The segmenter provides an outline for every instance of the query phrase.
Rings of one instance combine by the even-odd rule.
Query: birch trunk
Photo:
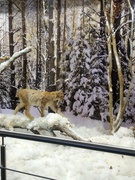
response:
[[[108,21],[108,16],[107,14],[105,1],[103,0],[103,4],[104,14],[105,15],[108,37],[107,35],[108,54],[109,60],[108,77],[109,95],[109,100],[110,118],[111,132],[113,133],[117,132],[120,127],[123,120],[123,116],[130,94],[131,90],[133,86],[133,82],[134,76],[132,76],[132,77],[128,91],[128,92],[124,101],[124,80],[122,70],[120,55],[118,51],[117,42],[119,38],[118,37],[118,31],[119,28],[117,22],[118,15],[120,16],[121,3],[119,1],[115,1],[115,5],[113,0],[111,2],[110,18]],[[112,75],[113,65],[112,61],[113,57],[116,64],[117,69],[118,73],[119,89],[119,102],[120,100],[118,112],[115,118],[115,115],[114,117],[113,108],[114,108],[113,95],[115,89],[114,89],[112,81]],[[131,36],[129,37],[133,38],[132,31],[131,29]],[[116,9],[116,4],[119,3],[118,5],[119,9],[117,7]],[[131,9],[130,3],[129,5],[130,9]],[[130,56],[132,60],[132,55],[130,55]],[[117,34],[117,36],[116,38],[116,32]]]
[[[108,53],[109,57],[108,55],[109,60],[108,75],[108,79],[109,95],[109,106],[110,122],[110,127],[112,131],[113,128],[113,123],[114,119],[113,112],[113,94],[112,79],[112,67],[113,69],[112,62],[112,49],[111,42],[112,44],[111,39],[111,29],[107,15],[105,4],[104,0],[103,1],[103,8],[106,22],[108,35],[107,39]],[[111,13],[111,18],[112,16],[112,11]]]

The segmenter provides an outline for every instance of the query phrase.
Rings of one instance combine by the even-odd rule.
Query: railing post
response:
[[[6,146],[4,144],[4,138],[2,135],[2,139],[1,152],[1,180],[6,180],[6,168],[5,170],[6,166]]]

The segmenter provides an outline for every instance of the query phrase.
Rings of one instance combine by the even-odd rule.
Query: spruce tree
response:
[[[106,108],[104,106],[106,103],[108,97],[107,88],[107,73],[105,68],[104,61],[102,58],[98,58],[97,53],[93,52],[92,48],[91,48],[89,43],[86,39],[85,41],[85,37],[82,33],[81,36],[76,39],[70,41],[70,50],[68,50],[69,54],[66,54],[67,59],[66,68],[67,79],[65,87],[65,100],[67,104],[67,109],[74,112],[75,115],[81,114],[83,116],[90,117],[96,119],[100,119],[102,118],[100,113],[105,111]]]

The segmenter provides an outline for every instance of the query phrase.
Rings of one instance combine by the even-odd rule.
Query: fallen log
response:
[[[10,130],[13,131],[15,127],[16,128],[21,128],[29,130],[36,134],[40,134],[41,129],[42,130],[45,130],[49,132],[51,136],[56,136],[55,132],[56,130],[61,132],[66,135],[74,139],[75,140],[84,141],[88,141],[87,139],[82,137],[73,130],[72,125],[68,119],[68,118],[62,116],[56,113],[49,113],[46,117],[42,117],[36,118],[32,121],[30,121],[27,117],[19,115],[13,115],[1,114],[0,112],[0,126]]]

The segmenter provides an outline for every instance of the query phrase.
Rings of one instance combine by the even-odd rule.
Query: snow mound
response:
[[[129,137],[134,137],[133,131],[132,130],[125,127],[120,127],[120,129],[114,134],[120,137],[118,138]]]
[[[54,127],[67,127],[67,126],[71,127],[71,123],[69,122],[67,118],[63,117],[60,115],[56,113],[50,113],[45,117],[40,117],[35,119],[30,123],[28,124],[27,128],[30,129],[38,130],[43,129],[47,130],[54,129]]]
[[[5,138],[7,161],[6,160],[7,167],[36,174],[61,180],[91,180],[89,179],[96,180],[134,180],[135,178],[135,168],[134,164],[135,162],[135,158],[133,157],[108,153],[82,149],[65,146],[56,145],[47,143],[42,143],[11,138]],[[84,137],[89,137],[94,142],[105,144],[115,145],[118,147],[125,146],[123,147],[134,149],[135,147],[135,140],[131,130],[125,127],[121,127],[118,132],[113,135],[110,135],[109,132],[104,129],[100,121],[94,121],[89,118],[76,117],[70,113],[68,116],[74,126],[74,130],[79,134]],[[34,180],[36,178],[7,171],[7,179],[14,180]],[[51,114],[45,117],[49,119],[51,116],[51,121],[50,125],[54,125],[54,124],[59,122],[59,120],[55,121],[59,116]],[[10,114],[1,116],[0,113],[0,121],[8,116],[8,120],[9,119],[15,118],[15,117]],[[34,121],[30,122],[32,126],[37,121],[42,120],[42,118],[36,118]],[[19,117],[20,122],[24,117]],[[64,139],[69,139],[66,135]],[[7,125],[9,123],[6,121]]]
[[[27,126],[27,125],[30,121],[29,119],[24,116],[9,114],[1,114],[0,112],[0,126],[7,128],[10,130],[13,130],[13,127],[22,127],[22,128]]]

